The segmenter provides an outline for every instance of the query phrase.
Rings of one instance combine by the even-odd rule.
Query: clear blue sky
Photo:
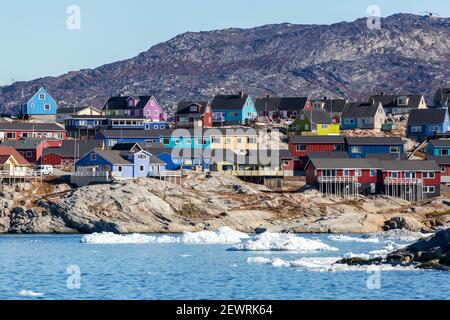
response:
[[[445,17],[450,16],[450,4],[448,0],[347,0],[343,1],[323,0],[176,0],[42,0],[38,1],[22,0],[0,0],[0,85],[9,84],[13,80],[30,80],[42,76],[63,74],[69,71],[95,67],[108,63],[132,57],[158,43],[169,39],[183,32],[219,29],[231,27],[253,27],[267,24],[287,22],[302,24],[327,24],[345,20],[352,21],[360,17],[367,16],[366,10],[369,5],[379,5],[382,17],[399,12],[422,14],[426,11],[436,12]],[[81,10],[81,30],[71,31],[66,27],[66,21],[69,16],[66,11],[69,5],[78,5]]]

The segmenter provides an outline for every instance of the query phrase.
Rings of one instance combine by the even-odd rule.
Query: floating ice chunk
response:
[[[18,293],[19,296],[37,297],[43,296],[43,293],[31,291],[29,290],[23,290]]]
[[[353,237],[345,235],[332,235],[328,237],[330,238],[328,239],[338,242],[354,242],[373,243],[379,243],[379,239],[377,238],[371,238]]]
[[[427,233],[415,232],[404,229],[392,229],[394,230],[389,230],[385,232],[383,232],[372,234],[367,237],[370,239],[376,238],[382,241],[388,241],[409,242],[414,242],[419,240],[430,236],[434,234]]]
[[[244,239],[249,238],[249,235],[241,232],[236,231],[228,227],[220,227],[216,232],[208,231],[203,231],[194,233],[190,232],[184,233],[181,240],[182,243],[191,243],[195,244],[204,243],[216,244],[223,243],[225,244],[230,243],[240,243]]]
[[[370,254],[359,253],[361,254],[356,254],[352,252],[346,253],[343,257],[347,259],[358,258],[370,260],[371,256]]]
[[[88,235],[84,235],[81,241],[82,243],[93,244],[136,244],[159,243],[175,243],[180,241],[177,238],[168,236],[154,236],[139,234],[132,234],[124,235],[116,234],[109,232],[105,232],[103,233],[96,233]]]
[[[260,257],[250,257],[247,259],[247,263],[252,264],[262,265],[271,264],[272,262],[272,260],[268,258]]]
[[[235,251],[293,251],[300,252],[323,251],[338,251],[338,249],[330,246],[318,240],[313,240],[300,237],[295,235],[289,234],[271,233],[267,232],[257,236],[254,240],[251,240],[238,244],[229,249]]]

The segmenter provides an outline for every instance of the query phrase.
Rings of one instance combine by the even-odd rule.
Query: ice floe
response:
[[[132,234],[124,235],[107,232],[101,233],[96,233],[88,235],[84,235],[81,241],[82,243],[91,244],[168,244],[173,243],[196,244],[228,244],[239,243],[243,239],[249,238],[249,235],[241,232],[236,231],[228,227],[222,227],[215,231],[186,232],[179,236],[175,236],[161,235],[157,236],[140,234]]]
[[[23,290],[19,292],[18,295],[21,296],[34,297],[38,297],[43,296],[43,293],[31,291],[29,290]]]
[[[371,234],[366,237],[369,239],[377,239],[381,242],[389,241],[408,242],[414,242],[426,237],[433,235],[430,233],[425,233],[409,231],[405,229],[394,229],[389,231]]]
[[[338,249],[330,246],[318,240],[307,239],[296,235],[275,233],[266,232],[255,237],[255,239],[242,243],[236,245],[229,249],[232,251],[292,251],[301,252],[324,251],[338,251]]]
[[[377,238],[371,238],[357,237],[353,237],[345,235],[333,235],[329,236],[329,238],[330,240],[338,242],[353,242],[372,243],[378,243],[381,241]]]

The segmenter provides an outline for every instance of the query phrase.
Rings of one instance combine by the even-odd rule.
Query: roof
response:
[[[102,147],[104,141],[100,140],[63,140],[61,147],[57,147],[47,148],[43,150],[43,155],[54,154],[64,158],[78,158],[88,153],[94,149]]]
[[[313,109],[315,110],[303,110],[302,112],[308,119],[311,123],[326,124],[330,124],[334,123],[329,113],[324,110],[319,110]]]
[[[19,165],[27,166],[31,164],[16,150],[13,147],[9,146],[0,146],[0,157],[4,157],[2,158],[5,159],[5,157],[13,156],[16,161],[17,161]],[[8,159],[4,160],[5,161]]]
[[[377,112],[380,105],[381,104],[374,104],[370,102],[362,102],[364,103],[358,102],[360,103],[349,103],[344,109],[342,116],[344,118],[370,118],[375,116]]]
[[[367,153],[365,156],[365,158],[372,158],[380,160],[406,160],[408,159],[408,155],[405,153]]]
[[[158,156],[153,155],[150,158],[150,164],[166,165],[166,163],[157,157]]]
[[[175,113],[177,115],[192,114],[190,115],[196,114],[200,115],[204,113],[209,103],[210,102],[204,101],[182,101],[178,103],[177,109]],[[194,105],[198,107],[197,111],[191,111],[189,107],[194,106]]]
[[[233,110],[242,109],[244,106],[249,96],[248,94],[238,94],[236,95],[216,95],[213,100],[211,104],[212,109],[218,109]]]
[[[99,113],[101,111],[96,108],[92,107],[66,107],[62,108],[58,108],[57,110],[57,114],[75,114],[86,109],[93,109],[98,110]]]
[[[439,88],[436,92],[434,100],[434,102],[440,104],[440,103],[444,103],[449,100],[450,100],[450,88]]]
[[[345,142],[344,137],[340,136],[294,136],[290,139],[290,143],[301,144],[345,144]]]
[[[1,145],[6,146],[10,146],[17,150],[27,150],[34,149],[38,148],[40,144],[44,143],[47,139],[29,138],[25,138],[27,139],[15,140],[8,140],[4,141]]]
[[[153,96],[133,96],[127,95],[129,96],[118,96],[110,97],[105,103],[105,104],[102,109],[104,110],[108,109],[109,110],[116,110],[127,109],[132,108],[143,109],[148,102]],[[130,98],[138,101],[138,103],[133,107],[129,107],[128,105],[128,101]]]
[[[437,109],[414,109],[410,111],[408,122],[408,126],[413,125],[442,125],[446,119],[447,109],[441,108]]]
[[[435,139],[434,140],[430,140],[430,142],[429,143],[433,145],[435,147],[450,147],[450,139],[438,139],[440,140]]]
[[[0,123],[0,130],[9,130],[30,131],[66,131],[62,127],[55,123]]]
[[[434,161],[439,165],[450,165],[450,157],[446,156],[427,156],[427,160]]]
[[[346,138],[348,146],[349,145],[400,145],[404,145],[403,141],[401,137],[348,137]]]
[[[267,97],[265,98],[260,98],[256,99],[255,104],[257,111],[261,112],[266,111],[298,111],[303,110],[310,97]]]
[[[320,102],[324,103],[324,110],[329,113],[341,113],[343,112],[345,107],[348,105],[348,101],[344,99],[315,99],[311,101],[313,102],[312,103],[316,102]]]
[[[311,159],[312,158],[329,158],[333,159],[340,158],[348,158],[348,156],[347,152],[343,151],[334,151],[332,152],[316,152],[308,153],[308,157]]]
[[[144,149],[137,143],[116,143],[111,149],[111,150],[118,151],[129,151],[136,146],[142,150]]]
[[[379,160],[375,159],[364,159],[342,158],[311,158],[310,161],[315,167],[317,169],[382,169],[382,165]]]
[[[95,151],[97,154],[108,162],[114,165],[132,165],[132,163],[126,160],[122,157],[118,151],[108,150],[104,150],[96,149]]]
[[[384,108],[418,108],[423,97],[423,95],[386,95],[382,94],[384,95],[374,95],[369,98],[369,99],[374,101],[377,102],[381,102]],[[398,105],[397,103],[397,99],[401,97],[407,97],[407,104],[405,105]]]
[[[436,162],[427,160],[428,161],[418,160],[385,160],[381,161],[384,170],[395,171],[440,171],[440,169]]]

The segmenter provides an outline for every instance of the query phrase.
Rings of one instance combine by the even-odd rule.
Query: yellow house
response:
[[[240,154],[248,152],[250,150],[258,150],[258,135],[255,129],[244,129],[240,128],[238,129],[211,129],[211,149],[227,149]]]
[[[307,110],[303,109],[299,114],[296,119],[289,128],[290,133],[305,135],[316,135],[321,136],[336,135],[340,135],[340,125],[334,123],[330,115],[326,111],[319,109],[313,109]]]
[[[5,146],[0,146],[0,172],[2,176],[17,177],[24,177],[30,175],[30,170],[31,164],[19,153],[15,149],[11,147]]]
[[[93,107],[63,107],[65,108],[61,108],[57,109],[56,121],[60,123],[64,123],[65,119],[67,119],[71,116],[73,115],[84,116],[100,116],[102,111],[98,109]]]

